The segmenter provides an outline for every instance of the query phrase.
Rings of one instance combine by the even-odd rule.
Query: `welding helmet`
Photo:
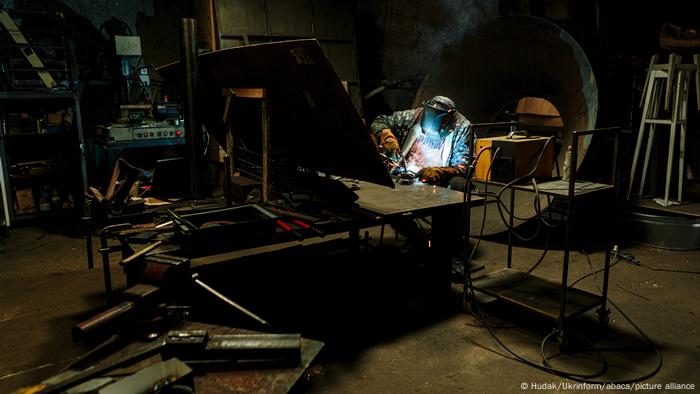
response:
[[[423,105],[423,114],[420,125],[423,130],[439,131],[443,127],[451,122],[456,111],[454,103],[450,98],[443,96],[436,96],[431,99],[424,102]]]

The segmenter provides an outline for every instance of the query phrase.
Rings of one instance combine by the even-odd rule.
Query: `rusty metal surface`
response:
[[[197,392],[203,394],[236,393],[288,393],[323,347],[323,342],[302,338],[301,346],[302,350],[302,360],[300,366],[293,368],[234,369],[226,371],[211,371],[196,373],[195,378],[195,385]]]
[[[324,346],[323,342],[309,339],[301,338],[301,363],[295,367],[261,367],[241,365],[223,364],[217,367],[205,369],[195,364],[191,365],[194,371],[195,387],[197,393],[210,394],[238,392],[239,393],[276,393],[288,392],[300,378]],[[157,353],[163,344],[163,340],[147,342],[138,341],[127,344],[114,341],[98,354],[81,361],[76,362],[71,369],[78,371],[89,366],[85,371],[96,370],[103,370],[107,373],[106,367],[116,363],[120,365],[125,364],[122,360],[130,360],[130,365],[125,365],[118,371],[132,373],[140,369],[161,361],[162,357]],[[256,333],[253,331],[196,322],[185,322],[176,329],[183,330],[205,330],[210,334],[231,334]],[[144,357],[135,357],[142,353]],[[111,375],[118,370],[113,369]]]
[[[595,127],[598,104],[598,92],[593,70],[582,49],[572,37],[558,26],[545,20],[525,15],[518,15],[490,19],[465,36],[463,40],[452,45],[424,80],[418,91],[414,102],[415,106],[436,95],[446,95],[454,100],[459,110],[472,122],[490,122],[510,104],[523,97],[539,97],[547,99],[559,110],[564,125],[563,146],[571,144],[572,131],[590,129]],[[591,140],[587,140],[579,150],[579,165]],[[565,149],[561,150],[558,160],[561,166]]]
[[[393,186],[368,132],[352,101],[316,39],[301,39],[237,47],[201,54],[198,58],[201,81],[202,119],[205,123],[222,119],[225,99],[221,92],[223,88],[266,88],[270,94],[271,143],[274,148],[279,147],[292,152],[294,160],[305,167],[336,175],[365,180],[388,186]],[[173,63],[156,69],[170,83],[178,81],[178,63]],[[333,140],[342,141],[342,149],[328,149],[326,142],[328,135],[333,135]]]
[[[361,208],[382,216],[386,216],[410,212],[419,213],[441,207],[462,204],[464,196],[462,192],[441,187],[434,186],[418,182],[408,185],[396,184],[395,189],[367,182],[359,182],[359,189],[354,191],[360,197],[357,202]],[[479,205],[483,203],[483,197],[472,196],[472,204]]]

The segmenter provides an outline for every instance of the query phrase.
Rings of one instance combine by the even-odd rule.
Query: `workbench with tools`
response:
[[[224,201],[184,202],[149,212],[136,224],[124,223],[105,226],[100,233],[105,289],[109,309],[73,327],[74,341],[91,341],[113,335],[109,340],[110,356],[95,363],[89,370],[99,371],[102,378],[110,376],[112,370],[139,361],[140,369],[157,362],[171,362],[169,355],[192,367],[197,392],[216,392],[222,384],[230,388],[249,378],[254,378],[264,391],[288,384],[283,391],[288,390],[310,364],[323,346],[323,342],[306,338],[300,334],[277,333],[276,317],[259,313],[260,307],[231,297],[231,290],[209,282],[210,276],[201,277],[199,273],[203,268],[233,264],[251,257],[276,259],[291,250],[299,256],[319,245],[335,248],[367,249],[368,235],[361,237],[361,229],[383,226],[409,218],[432,217],[432,235],[428,250],[430,255],[426,287],[439,299],[450,291],[450,270],[455,244],[459,244],[461,235],[454,232],[460,221],[465,195],[461,192],[419,183],[408,185],[398,184],[393,188],[368,182],[335,177],[334,182],[356,195],[356,202],[343,208],[327,207],[312,213],[302,212],[280,201],[227,206]],[[259,358],[269,354],[269,347],[290,340],[297,341],[301,361],[289,362],[289,352],[281,353],[287,357],[278,369],[260,368],[260,363],[249,363],[246,358]],[[215,330],[198,331],[191,328],[201,324],[190,320],[199,316],[196,309],[213,307],[222,315],[236,315],[240,324],[235,327],[220,327]],[[126,277],[126,289],[117,293],[112,289],[111,266],[115,252],[120,256],[119,263]],[[85,373],[64,381],[56,377],[47,387],[66,387],[94,379],[94,373]],[[212,358],[219,360],[215,373],[203,372],[199,364]],[[220,337],[219,332],[251,332],[258,332],[259,337]],[[243,353],[217,349],[219,343],[232,343],[234,347],[251,345]],[[480,204],[482,197],[472,196],[472,204]],[[76,368],[92,364],[82,360]],[[193,365],[188,357],[198,359]],[[141,358],[151,359],[146,365]],[[206,350],[193,351],[196,346]]]

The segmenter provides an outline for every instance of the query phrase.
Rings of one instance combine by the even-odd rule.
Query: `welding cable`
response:
[[[607,370],[607,361],[604,361],[601,371],[596,371],[596,373],[587,375],[571,373],[538,364],[522,357],[508,348],[496,335],[493,331],[492,327],[488,324],[479,307],[474,290],[471,272],[468,268],[471,264],[476,251],[478,247],[484,231],[486,218],[486,208],[485,206],[481,224],[479,237],[476,244],[469,255],[469,259],[465,261],[464,266],[465,280],[463,286],[463,290],[465,302],[469,296],[473,300],[472,304],[476,311],[477,320],[480,320],[489,332],[493,339],[497,342],[518,361],[560,376],[574,376],[580,378],[593,378],[599,376]],[[492,160],[487,171],[487,177],[491,170]],[[499,153],[500,147],[494,153],[494,157]],[[487,192],[488,182],[485,182],[485,192]],[[601,354],[601,360],[605,359]]]
[[[551,239],[551,229],[549,226],[547,229],[547,236],[543,250],[543,251],[538,260],[533,266],[526,271],[527,275],[531,273],[541,264],[549,250],[549,247]]]
[[[511,213],[500,198],[500,196],[504,189],[502,189],[497,193],[493,193],[489,194],[486,192],[481,193],[477,193],[477,195],[482,195],[485,197],[491,197],[496,199],[493,201],[487,201],[487,203],[495,202],[499,204],[506,212]],[[537,160],[537,164],[531,172],[521,177],[503,186],[506,188],[510,186],[512,182],[517,182],[522,179],[525,178],[534,173],[542,159],[542,154],[545,150],[542,150],[538,159]],[[529,220],[531,218],[525,218],[515,215],[515,212],[512,212],[514,219],[525,221]],[[539,202],[539,190],[535,188],[535,197]],[[548,139],[543,148],[546,148],[546,144],[550,141]],[[487,147],[483,149],[490,149],[490,147]],[[547,196],[548,202],[549,200],[549,196]]]
[[[503,356],[522,363],[551,374],[581,382],[595,384],[623,384],[632,383],[647,379],[655,375],[661,368],[663,361],[662,355],[651,339],[611,300],[607,299],[654,349],[658,358],[657,364],[652,371],[642,376],[629,379],[612,381],[600,380],[593,380],[579,374],[572,374],[555,368],[551,368],[531,361],[526,359],[514,352],[501,341],[486,322],[476,300],[473,288],[470,287],[474,302],[473,303],[474,308],[487,329],[494,340],[509,353],[514,357],[510,357],[504,354]],[[556,331],[544,337],[540,347],[543,353],[544,343],[553,335],[557,333]],[[471,273],[466,273],[471,283]],[[551,358],[541,353],[544,359]],[[596,350],[603,351],[599,346]]]
[[[582,374],[574,374],[531,361],[519,355],[513,351],[500,340],[484,317],[477,300],[473,285],[473,280],[470,270],[465,269],[465,279],[463,293],[466,300],[469,296],[473,301],[471,304],[478,318],[484,325],[493,339],[512,356],[504,355],[497,352],[497,354],[551,374],[581,382],[590,383],[598,383],[602,384],[609,383],[622,384],[635,382],[646,379],[653,376],[660,370],[662,363],[662,356],[659,350],[647,336],[642,331],[613,301],[608,298],[608,300],[627,320],[655,350],[658,356],[659,361],[655,369],[649,373],[637,378],[619,381],[596,381],[591,379],[600,376],[600,374],[592,374],[587,376]],[[470,266],[476,249],[475,247],[466,262],[466,266]],[[479,239],[480,240],[483,234],[483,230],[485,223],[485,215],[484,213]],[[545,341],[554,334],[550,334],[544,338],[541,344],[543,350]],[[607,366],[607,361],[601,353],[602,359]],[[500,194],[504,188],[499,193],[499,209],[500,207]],[[538,161],[541,160],[542,152]],[[595,350],[599,351],[602,349],[598,348]],[[503,214],[499,211],[504,220]]]
[[[522,236],[511,227],[503,213],[503,209],[510,215],[514,215],[516,212],[510,212],[509,210],[502,201],[501,196],[504,191],[516,183],[533,175],[539,166],[547,147],[553,139],[551,136],[544,144],[532,169],[526,174],[518,178],[512,180],[501,187],[497,195],[498,202],[497,206],[499,214],[503,222],[508,228],[511,233],[517,238],[523,241],[530,241],[536,238],[539,233],[541,226],[541,221],[537,220],[537,227],[533,235],[528,237]],[[535,196],[538,196],[537,192]]]
[[[522,363],[558,376],[569,377],[573,379],[585,379],[600,376],[607,367],[607,360],[601,369],[603,372],[587,375],[575,374],[541,365],[526,359],[514,352],[501,341],[487,322],[480,309],[475,294],[471,272],[467,267],[470,267],[476,251],[483,234],[486,218],[486,206],[484,206],[484,211],[479,237],[475,246],[464,264],[464,268],[465,278],[463,286],[464,301],[473,300],[472,304],[476,312],[477,319],[481,321],[492,337],[497,343],[512,355],[512,357],[504,356],[504,357],[513,359]],[[487,193],[488,181],[485,184],[485,193]],[[487,176],[491,169],[492,162],[487,171]],[[468,246],[468,242],[465,247],[465,256]],[[495,154],[499,153],[498,148]],[[601,354],[601,359],[604,359]]]
[[[518,178],[514,179],[507,183],[502,186],[496,195],[499,205],[499,212],[504,223],[508,224],[504,216],[501,211],[501,207],[509,215],[507,216],[513,215],[514,218],[521,220],[528,220],[528,218],[520,218],[515,216],[515,212],[511,213],[503,202],[501,198],[502,193],[510,187],[515,184],[533,175],[539,166],[548,145],[553,139],[553,136],[547,140],[543,146],[533,167],[528,173]],[[538,192],[536,190],[536,195]]]
[[[476,242],[470,253],[468,255],[467,251],[469,247],[469,234],[467,234],[465,245],[464,257],[469,257],[463,261],[463,270],[464,274],[463,289],[464,297],[466,300],[467,294],[467,279],[469,279],[469,288],[473,290],[471,287],[471,267],[473,258],[482,238],[485,227],[487,208],[486,204],[484,206],[482,220],[478,237]],[[486,178],[488,178],[495,160],[491,160],[487,169]],[[499,146],[493,153],[493,157],[496,158],[500,153],[501,149]],[[487,192],[488,186],[488,182],[484,183],[485,192]],[[486,150],[486,148],[479,153],[479,155]],[[475,161],[478,161],[479,157],[478,155]],[[466,218],[463,218],[463,222],[466,222]],[[466,226],[464,231],[466,234]]]
[[[469,234],[466,234],[467,230],[466,216],[467,202],[467,193],[466,188],[463,194],[462,208],[463,206],[463,232],[466,238],[465,253],[466,257],[466,250],[468,247],[468,242]],[[473,169],[475,167],[483,153],[492,149],[491,145],[481,150],[477,155],[474,161],[473,165],[470,165],[467,173],[467,181],[465,184],[465,188],[470,187],[469,183],[472,175]],[[488,174],[490,174],[492,166],[495,160],[492,160],[489,164],[487,171],[486,177],[488,178]],[[492,156],[495,159],[500,153],[500,147],[495,150]],[[487,188],[486,186],[488,182],[484,182],[485,188],[484,194],[487,195]],[[483,234],[483,225],[482,227],[482,231],[478,239],[480,239]],[[486,209],[486,205],[484,205],[484,212]],[[483,216],[485,217],[485,211]]]
[[[580,277],[573,282],[567,287],[573,288],[576,284],[588,277],[596,275],[596,274],[605,270],[605,267],[604,267],[594,272],[591,272]],[[615,251],[613,251],[614,256],[613,261],[608,268],[611,268],[620,262],[619,253]],[[581,250],[580,253],[584,255],[588,261],[589,265],[593,271],[592,265],[590,259],[588,255],[585,251]]]
[[[533,178],[531,181],[533,188],[535,192],[534,206],[537,216],[547,228],[555,228],[563,223],[564,219],[560,219],[557,223],[553,224],[547,221],[542,214],[542,210],[541,206],[539,189],[536,180]],[[547,210],[552,221],[551,212],[551,208]],[[547,197],[548,203],[551,206],[551,201],[548,195]]]
[[[489,146],[482,149],[477,155],[473,162],[469,164],[466,176],[465,189],[463,192],[462,209],[462,223],[463,227],[462,231],[463,235],[464,247],[464,256],[466,257],[468,252],[467,251],[469,247],[469,240],[471,236],[467,231],[468,225],[466,222],[467,214],[466,210],[468,209],[467,198],[467,190],[466,188],[471,187],[471,178],[473,174],[473,170],[478,162],[481,156],[484,152],[492,150],[492,146]],[[491,165],[494,161],[492,160],[486,173],[490,172]],[[486,204],[484,204],[484,210],[486,210]],[[500,148],[498,148],[497,152],[500,152]],[[480,233],[479,240],[483,232],[483,230],[481,235]]]
[[[655,375],[661,368],[663,364],[663,356],[656,344],[647,336],[639,326],[635,324],[629,316],[616,304],[608,297],[607,301],[626,319],[629,324],[633,326],[643,339],[648,343],[651,348],[653,348],[657,357],[657,363],[654,369],[650,372],[640,377],[624,380],[614,381],[588,382],[591,383],[598,383],[603,384],[607,383],[622,384],[631,383],[647,379]],[[598,284],[597,275],[598,271],[594,271],[589,255],[583,250],[580,252],[586,257],[589,268],[591,271],[590,275],[594,276],[595,280],[594,282],[598,290],[602,292],[602,290]],[[614,251],[617,261],[619,261],[619,253],[615,248]],[[604,350],[617,350],[616,349],[609,349],[601,349]]]
[[[669,269],[657,268],[642,264],[642,263],[638,262],[636,263],[631,264],[633,265],[637,265],[648,269],[653,271],[662,272],[680,273],[687,274],[700,274],[700,271],[680,270]]]
[[[496,351],[502,356],[554,375],[567,378],[578,381],[585,382],[590,382],[591,379],[599,376],[607,370],[607,362],[601,352],[601,360],[604,360],[600,371],[589,374],[580,374],[549,367],[529,360],[512,351],[496,334],[486,320],[478,305],[472,284],[471,272],[466,272],[467,281],[471,294],[472,303],[473,308],[492,338],[505,350],[512,356],[504,355]],[[549,337],[548,335],[545,339]]]

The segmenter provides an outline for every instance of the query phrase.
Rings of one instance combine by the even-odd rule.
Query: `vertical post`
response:
[[[102,255],[102,263],[105,293],[107,300],[108,304],[110,304],[112,295],[111,274],[110,267],[109,250],[107,236],[107,231],[103,230],[100,235],[100,252]]]
[[[610,263],[610,241],[606,240],[605,245],[604,277],[601,298],[601,305],[598,311],[599,321],[602,325],[607,326],[608,322],[607,298],[608,294],[609,275]]]
[[[222,187],[226,203],[226,206],[233,206],[232,201],[233,203],[232,196],[232,184],[231,161],[231,157],[227,155],[224,158],[224,172],[225,174],[223,187]]]
[[[85,232],[86,248],[88,267],[88,269],[93,269],[94,267],[93,247],[92,242],[91,214],[91,201],[88,199],[86,199],[83,204],[83,216],[81,220]]]
[[[202,173],[201,159],[202,129],[196,103],[198,88],[197,45],[196,33],[197,27],[196,19],[190,18],[182,18],[179,25],[180,41],[180,74],[183,85],[182,92],[186,134],[186,142],[189,148],[190,169],[189,190],[190,197],[196,199],[201,196]]]
[[[218,27],[216,21],[216,5],[214,0],[208,0],[208,6],[209,32],[209,37],[211,44],[211,49],[216,50],[220,49],[220,45],[218,37]]]
[[[473,175],[475,167],[474,159],[475,155],[474,148],[475,150],[475,131],[470,124],[467,136],[469,145],[469,159],[465,183],[464,198],[465,198],[463,206],[464,214],[463,236],[464,242],[464,258],[463,260],[465,272],[467,272],[467,260],[469,255],[469,251],[471,216],[471,179]]]
[[[508,240],[507,263],[507,268],[512,268],[512,253],[513,241],[514,235],[513,237],[514,228],[513,230],[515,211],[514,213],[515,205],[515,189],[512,187],[510,187],[510,215],[509,219]],[[485,205],[483,209],[486,209]]]
[[[9,180],[9,173],[5,173],[5,166],[4,161],[6,157],[4,153],[4,143],[2,136],[6,132],[4,120],[0,124],[0,148],[0,214],[2,214],[0,218],[0,223],[4,218],[5,226],[9,228],[11,224],[11,212],[12,206],[7,202],[12,200],[9,194],[10,187],[6,185],[6,179]]]
[[[271,171],[270,166],[270,155],[271,151],[270,142],[270,122],[268,113],[269,109],[269,102],[266,96],[262,101],[261,105],[262,119],[262,170],[263,202],[266,202],[270,200],[270,181],[271,183],[270,175]]]
[[[570,170],[568,189],[568,196],[566,206],[566,216],[564,240],[564,250],[561,286],[561,292],[560,313],[558,321],[559,340],[562,345],[566,340],[564,333],[564,326],[566,314],[566,307],[568,287],[568,273],[570,253],[571,243],[572,219],[573,203],[575,192],[576,173],[578,162],[578,151],[579,133],[574,130],[572,138],[572,149]]]

